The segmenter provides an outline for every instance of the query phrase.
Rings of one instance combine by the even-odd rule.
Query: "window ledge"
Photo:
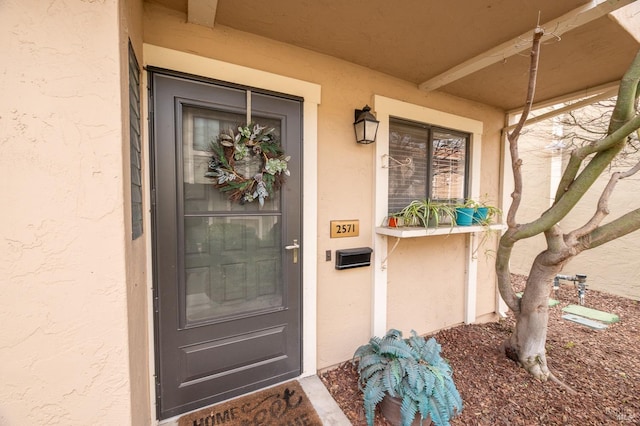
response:
[[[455,234],[480,233],[488,230],[495,231],[501,231],[507,227],[503,224],[492,224],[488,226],[489,227],[480,225],[470,226],[443,226],[435,228],[413,227],[400,227],[396,228],[384,227],[376,227],[375,230],[376,234],[390,236],[398,238],[411,238]]]

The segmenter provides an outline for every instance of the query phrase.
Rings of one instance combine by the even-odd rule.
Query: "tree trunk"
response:
[[[543,381],[548,380],[550,372],[547,367],[545,346],[549,311],[548,306],[548,300],[552,287],[553,278],[562,268],[562,264],[549,264],[544,261],[548,253],[546,250],[537,256],[532,266],[526,285],[525,291],[521,298],[519,311],[515,312],[516,326],[511,336],[505,343],[505,353],[512,359],[522,364],[525,369],[535,377]]]
[[[630,67],[621,80],[619,92],[605,138],[574,150],[561,178],[552,206],[533,222],[522,224],[517,222],[516,218],[522,197],[523,183],[521,167],[523,163],[518,151],[518,140],[533,105],[541,40],[545,31],[540,27],[536,27],[533,38],[527,98],[519,121],[511,133],[507,135],[514,181],[513,200],[506,214],[506,223],[508,228],[501,238],[496,257],[496,269],[499,291],[504,301],[516,316],[516,326],[511,336],[504,343],[505,355],[518,362],[535,377],[543,381],[551,379],[563,385],[547,368],[545,347],[548,319],[548,298],[551,291],[553,278],[571,258],[583,251],[600,245],[634,231],[640,229],[640,209],[634,210],[604,225],[602,221],[609,212],[608,201],[614,186],[620,178],[630,176],[640,171],[640,163],[623,173],[614,174],[601,195],[595,214],[585,225],[567,234],[563,234],[558,224],[565,218],[628,142],[631,134],[640,128],[640,117],[637,104],[640,97],[640,51],[636,56]],[[515,243],[542,233],[546,235],[547,249],[538,255],[532,266],[522,298],[518,299],[511,285],[509,265],[510,256]]]

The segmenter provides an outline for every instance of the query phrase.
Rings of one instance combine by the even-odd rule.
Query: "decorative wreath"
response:
[[[227,194],[229,199],[243,204],[252,202],[257,198],[261,206],[264,205],[265,198],[271,197],[284,183],[284,175],[289,176],[288,163],[290,156],[286,156],[274,134],[275,129],[256,124],[237,127],[237,134],[231,129],[223,131],[211,144],[212,157],[208,164],[209,171],[205,173],[206,177],[215,179],[214,184],[221,192]],[[247,162],[257,155],[263,160],[259,170],[254,176],[243,176],[235,166],[241,162]]]

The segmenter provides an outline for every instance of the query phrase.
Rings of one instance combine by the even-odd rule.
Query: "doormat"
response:
[[[179,420],[178,426],[207,426],[228,425],[251,426],[256,425],[293,426],[319,426],[323,424],[310,401],[297,380],[286,383],[264,390],[253,393],[182,416]]]

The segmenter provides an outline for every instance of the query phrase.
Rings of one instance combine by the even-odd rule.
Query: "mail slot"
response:
[[[362,247],[360,248],[354,248],[350,249],[336,250],[336,263],[335,268],[340,270],[359,267],[370,266],[371,253],[374,251],[368,247]]]

